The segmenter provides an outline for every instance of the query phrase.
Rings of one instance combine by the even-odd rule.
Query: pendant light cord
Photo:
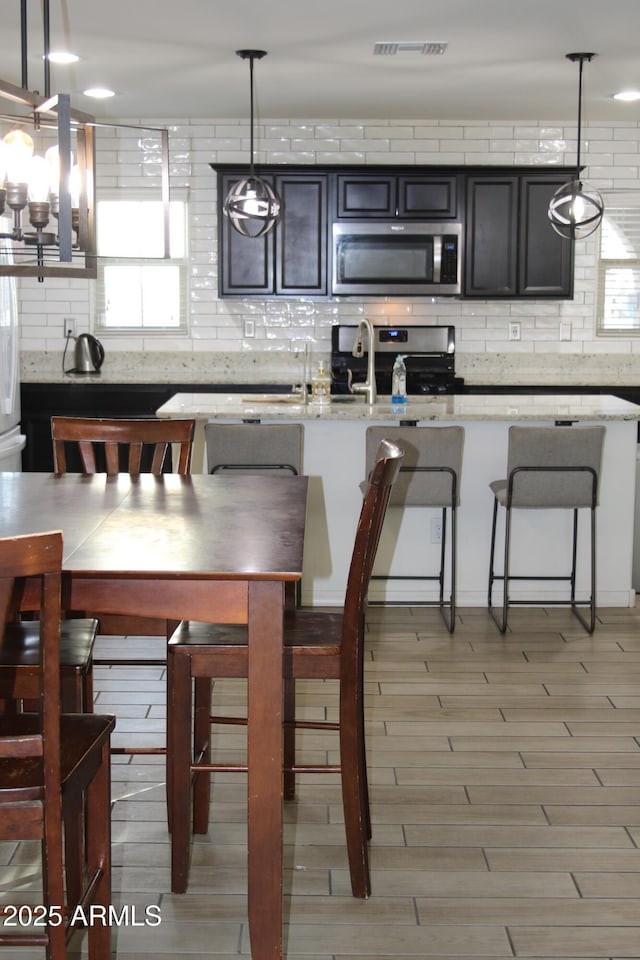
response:
[[[580,169],[581,151],[581,124],[582,102],[582,92],[583,74],[584,56],[580,56],[579,63],[578,105],[577,139],[577,157],[576,180],[580,182],[581,167]]]
[[[591,52],[571,53],[566,55],[566,59],[579,63],[578,102],[577,142],[576,181],[580,183],[580,177],[581,171],[580,167],[581,155],[582,107],[583,75],[583,67],[585,61],[590,62],[596,54]]]
[[[253,76],[254,64],[254,55],[250,54],[249,58],[250,62],[250,144],[250,175],[253,180],[254,174],[254,80]]]
[[[51,87],[50,78],[51,72],[50,49],[50,0],[43,0],[43,46],[44,96],[47,100],[51,94]],[[21,46],[21,85],[23,90],[28,90],[28,25],[27,0],[20,0]]]
[[[28,89],[28,61],[27,38],[27,0],[21,0],[20,12],[21,18],[21,83],[23,91]]]

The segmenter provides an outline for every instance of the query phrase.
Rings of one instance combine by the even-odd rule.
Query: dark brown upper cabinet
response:
[[[328,297],[333,220],[384,219],[461,221],[463,228],[464,298],[568,298],[572,296],[574,244],[555,234],[546,216],[549,200],[557,188],[575,175],[573,169],[563,168],[547,171],[535,168],[481,167],[314,167],[302,165],[260,167],[259,175],[273,185],[284,203],[279,221],[267,236],[252,240],[237,233],[222,214],[222,204],[232,184],[248,174],[248,166],[212,165],[218,174],[219,248],[219,292],[221,297]]]
[[[327,175],[319,173],[269,175],[261,170],[260,175],[274,187],[283,204],[280,218],[274,228],[263,238],[247,238],[238,233],[222,213],[222,206],[229,189],[248,172],[244,169],[234,172],[226,172],[219,177],[219,291],[221,296],[325,296],[327,292],[327,248],[328,238],[327,215]]]
[[[465,272],[464,296],[487,298],[570,298],[573,290],[573,244],[555,234],[547,215],[549,201],[555,190],[567,180],[567,175],[523,174],[515,171],[511,174],[472,174],[467,177],[465,250],[464,254]]]
[[[397,218],[455,219],[458,214],[458,179],[456,175],[395,175],[391,173],[363,174],[345,172],[336,175],[337,219]]]

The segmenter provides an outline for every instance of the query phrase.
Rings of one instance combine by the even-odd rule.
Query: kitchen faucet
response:
[[[362,358],[364,354],[363,337],[365,330],[368,338],[367,361],[367,378],[365,382],[353,384],[350,391],[355,394],[364,394],[369,405],[373,405],[376,399],[375,358],[374,335],[373,325],[369,319],[363,318],[359,323],[352,353],[353,358]]]

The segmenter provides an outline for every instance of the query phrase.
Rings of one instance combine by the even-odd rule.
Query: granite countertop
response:
[[[22,383],[57,383],[93,385],[106,384],[136,384],[227,385],[231,392],[235,384],[282,385],[288,388],[303,380],[304,356],[300,351],[245,350],[233,353],[206,351],[180,352],[126,351],[112,349],[105,343],[106,358],[99,376],[80,377],[63,373],[62,352],[21,350],[20,362]],[[610,385],[622,386],[640,386],[640,353],[612,354],[468,353],[458,349],[456,356],[456,374],[464,379],[467,385],[538,387],[564,384],[568,387]],[[309,358],[308,371],[315,370],[320,361],[330,366],[329,345],[317,349]]]
[[[602,420],[640,420],[640,406],[608,395],[537,395],[533,394],[503,395],[458,395],[409,398],[407,404],[393,404],[390,397],[379,397],[375,404],[369,406],[363,398],[345,397],[322,403],[312,402],[304,404],[297,395],[260,394],[179,393],[157,410],[159,417],[193,417],[199,419],[268,419],[354,421],[363,420],[415,421],[450,420],[505,420],[514,421],[537,420],[585,421]]]

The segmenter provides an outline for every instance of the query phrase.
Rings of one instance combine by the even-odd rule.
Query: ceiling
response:
[[[565,59],[565,53],[591,51],[599,55],[584,67],[583,120],[640,120],[640,103],[624,104],[610,99],[616,90],[640,87],[639,33],[640,7],[638,0],[610,0],[600,3],[578,0],[455,0],[429,4],[422,0],[301,0],[92,0],[50,0],[51,49],[70,48],[82,58],[71,67],[52,67],[51,92],[71,93],[73,106],[94,113],[99,119],[242,118],[249,114],[249,65],[234,55],[238,48],[262,48],[270,55],[255,65],[256,117],[267,119],[391,119],[565,121],[577,116],[578,65]],[[2,78],[20,86],[20,0],[3,0],[0,48]],[[41,0],[29,0],[29,88],[43,93]],[[447,41],[445,54],[429,57],[416,52],[374,57],[373,44],[382,41]],[[82,90],[100,83],[117,91],[110,101],[88,100]]]

